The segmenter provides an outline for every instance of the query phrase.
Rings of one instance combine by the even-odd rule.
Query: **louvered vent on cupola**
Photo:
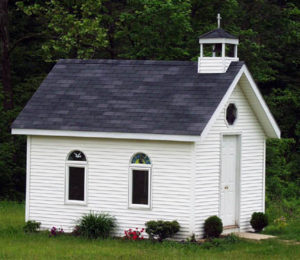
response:
[[[200,49],[200,56],[198,59],[198,73],[225,73],[229,66],[232,61],[240,61],[237,55],[238,51],[238,46],[239,42],[238,38],[230,34],[221,28],[220,27],[220,22],[221,18],[219,13],[217,17],[218,21],[218,29],[209,32],[204,34],[199,37]]]

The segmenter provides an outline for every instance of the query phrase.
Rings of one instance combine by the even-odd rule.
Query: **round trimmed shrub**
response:
[[[268,224],[268,219],[267,215],[262,212],[254,212],[252,215],[250,222],[250,223],[252,227],[255,231],[255,232],[259,232],[263,230],[263,228],[267,226]]]
[[[155,238],[157,238],[160,242],[167,238],[171,237],[177,233],[180,229],[180,225],[179,224],[176,220],[172,221],[164,221],[160,220],[156,221],[152,220],[145,223],[146,228],[146,232],[152,240]]]
[[[219,217],[215,216],[211,216],[205,220],[204,227],[205,237],[210,238],[216,238],[220,236],[223,230],[223,226],[222,221]]]
[[[77,230],[78,234],[87,238],[94,239],[101,237],[99,238],[106,238],[108,237],[115,226],[115,219],[111,216],[108,214],[100,213],[102,214],[90,213],[86,215],[85,215],[79,219],[77,227]]]

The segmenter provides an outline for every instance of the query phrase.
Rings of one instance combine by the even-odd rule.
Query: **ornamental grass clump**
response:
[[[111,216],[108,214],[103,213],[99,214],[94,213],[90,213],[88,214],[83,216],[78,222],[77,229],[77,233],[78,231],[79,235],[90,239],[105,238],[109,237],[112,231],[115,227],[115,219]]]
[[[149,238],[153,240],[156,239],[161,242],[162,241],[167,238],[171,237],[175,234],[180,230],[180,226],[178,222],[176,220],[172,221],[164,221],[161,220],[157,221],[149,221],[145,223],[146,227],[146,231],[149,236]]]
[[[267,226],[268,224],[268,219],[267,215],[262,212],[254,212],[252,215],[250,222],[250,223],[252,227],[255,231],[255,232],[259,232],[263,230],[263,228]]]
[[[220,236],[223,230],[223,226],[222,221],[219,217],[215,216],[211,216],[205,220],[204,227],[205,237],[210,238],[216,238]]]

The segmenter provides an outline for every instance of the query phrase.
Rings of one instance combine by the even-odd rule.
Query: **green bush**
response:
[[[27,233],[32,233],[37,232],[40,227],[41,223],[39,222],[29,220],[29,222],[28,220],[23,228],[24,232]]]
[[[205,237],[210,238],[215,238],[219,237],[223,230],[223,226],[222,221],[219,217],[215,216],[211,216],[205,220],[204,227]]]
[[[172,221],[164,221],[161,220],[157,221],[149,221],[145,223],[146,227],[146,231],[150,238],[150,239],[154,239],[156,238],[160,241],[161,241],[167,238],[171,237],[175,234],[180,230],[180,226],[178,222],[176,220]]]
[[[268,219],[267,215],[261,212],[254,212],[252,215],[250,222],[250,223],[252,227],[255,231],[255,232],[259,232],[263,230],[263,228],[267,226],[268,224]]]
[[[115,219],[108,214],[100,213],[102,214],[90,213],[88,214],[83,216],[78,222],[77,229],[78,234],[87,238],[91,239],[102,238],[106,238],[108,237],[115,226]]]

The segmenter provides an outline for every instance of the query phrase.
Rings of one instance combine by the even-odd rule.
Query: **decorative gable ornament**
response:
[[[204,34],[199,37],[200,51],[200,56],[198,59],[198,73],[225,73],[229,66],[232,61],[239,61],[238,54],[238,47],[239,42],[238,38],[230,34],[221,28],[220,27],[220,14],[218,14],[218,29],[209,32]]]

